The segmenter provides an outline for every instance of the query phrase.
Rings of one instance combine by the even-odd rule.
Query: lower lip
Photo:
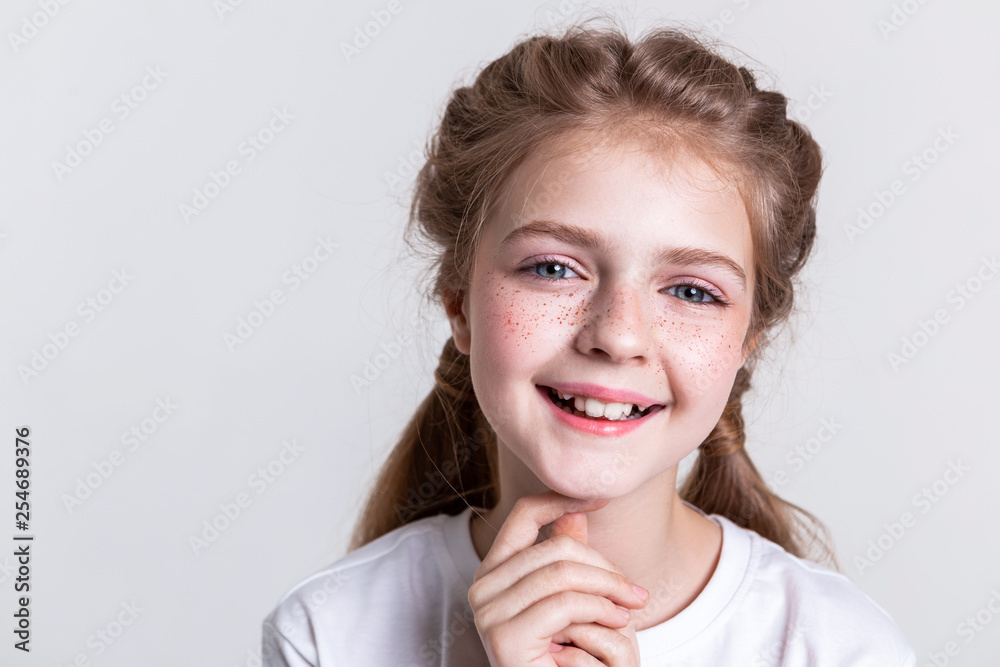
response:
[[[662,409],[662,406],[655,406],[645,416],[635,419],[616,421],[583,417],[568,413],[555,404],[549,397],[550,389],[536,384],[536,388],[542,399],[551,409],[557,418],[565,424],[580,431],[594,435],[614,437],[630,433],[644,424]]]

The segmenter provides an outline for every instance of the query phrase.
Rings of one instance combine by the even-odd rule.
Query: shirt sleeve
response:
[[[288,638],[283,635],[268,618],[263,622],[262,631],[262,667],[317,667],[304,657]]]

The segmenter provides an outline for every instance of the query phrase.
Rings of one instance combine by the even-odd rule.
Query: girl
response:
[[[633,42],[618,29],[581,26],[553,36],[527,38],[453,93],[418,177],[408,232],[419,231],[437,248],[432,296],[444,306],[453,334],[443,348],[434,389],[419,407],[385,464],[357,527],[348,555],[289,590],[263,624],[266,665],[644,666],[815,665],[902,667],[915,665],[915,654],[891,618],[841,574],[806,557],[811,546],[836,565],[813,516],[771,493],[745,451],[741,400],[768,336],[791,312],[794,278],[810,253],[815,233],[815,198],[822,168],[820,149],[803,126],[787,118],[785,96],[757,88],[754,77],[682,30],[660,28]],[[694,468],[677,491],[677,464],[697,447]]]

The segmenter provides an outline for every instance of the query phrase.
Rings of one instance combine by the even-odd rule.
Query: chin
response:
[[[609,471],[593,470],[570,475],[564,471],[550,475],[538,475],[539,479],[546,488],[571,498],[583,500],[610,500],[625,495],[631,490],[626,479]]]

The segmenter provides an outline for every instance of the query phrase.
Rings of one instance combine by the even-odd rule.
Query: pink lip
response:
[[[549,388],[537,384],[536,388],[542,400],[547,403],[557,419],[568,426],[585,433],[601,436],[622,436],[630,433],[649,421],[653,416],[664,408],[661,406],[652,407],[646,415],[640,418],[623,421],[616,421],[583,417],[568,413],[562,409],[551,400]]]
[[[589,383],[578,382],[574,383],[566,383],[545,385],[556,389],[558,393],[589,397],[605,403],[631,403],[645,406],[660,405],[657,400],[633,391],[609,388]]]

